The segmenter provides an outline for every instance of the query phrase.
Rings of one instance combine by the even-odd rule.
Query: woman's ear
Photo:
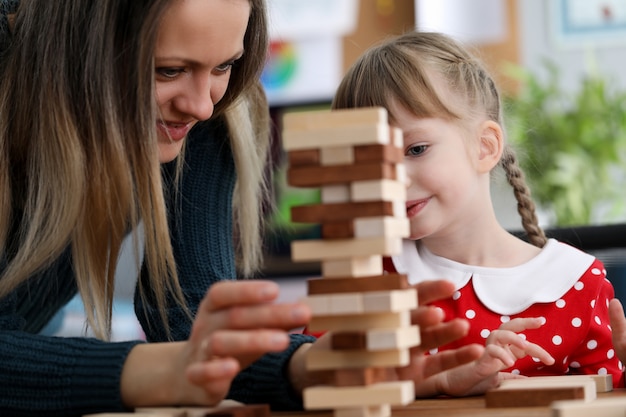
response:
[[[493,121],[489,120],[482,123],[479,129],[480,135],[480,142],[478,160],[478,168],[480,172],[489,172],[500,162],[504,147],[504,136],[503,131],[500,125]]]

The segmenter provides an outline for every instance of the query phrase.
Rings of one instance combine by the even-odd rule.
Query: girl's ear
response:
[[[479,129],[480,133],[480,142],[478,160],[478,168],[481,173],[490,172],[499,162],[503,153],[504,143],[503,131],[500,125],[493,121],[489,120],[482,123]]]

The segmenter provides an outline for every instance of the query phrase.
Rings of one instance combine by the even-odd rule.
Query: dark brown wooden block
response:
[[[569,387],[542,387],[522,389],[506,389],[500,388],[487,391],[485,395],[485,401],[486,407],[542,407],[549,406],[552,402],[560,400],[572,400],[585,398],[585,389],[581,386],[571,386]]]
[[[308,293],[310,295],[355,292],[382,291],[406,289],[410,287],[406,274],[385,274],[376,276],[362,277],[330,278],[313,278],[307,280]]]
[[[292,186],[297,187],[319,187],[324,185],[345,184],[356,181],[360,181],[382,179],[396,179],[396,171],[394,165],[386,163],[363,163],[365,164],[347,165],[317,166],[305,166],[289,168],[287,172],[287,183]]]
[[[218,417],[271,417],[270,408],[268,404],[251,404],[249,405],[220,407],[212,411],[206,413],[205,416]]]
[[[388,201],[367,201],[365,202],[337,203],[304,205],[291,207],[291,221],[305,223],[323,223],[344,221],[362,217],[389,216],[394,216],[393,203]]]
[[[371,162],[403,163],[404,159],[404,154],[402,149],[392,145],[374,144],[376,145],[362,145],[354,147],[355,164],[359,164]]]
[[[337,350],[367,350],[367,336],[366,332],[362,331],[356,331],[346,332],[340,331],[342,332],[333,332],[331,335],[331,339],[330,343],[332,349]]]
[[[351,221],[346,221],[344,222],[331,222],[322,224],[321,229],[321,237],[324,239],[341,239],[350,238],[354,237],[354,223]]]
[[[320,153],[319,149],[306,149],[304,150],[295,150],[287,152],[289,166],[295,167],[302,166],[320,166]]]

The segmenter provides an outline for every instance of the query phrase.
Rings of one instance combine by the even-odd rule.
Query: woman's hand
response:
[[[310,308],[301,303],[273,304],[279,293],[278,285],[270,281],[250,280],[246,281],[225,281],[213,284],[198,308],[189,340],[185,342],[139,345],[131,351],[124,368],[122,379],[122,391],[125,403],[130,406],[147,405],[182,404],[215,405],[225,397],[232,381],[238,372],[266,353],[282,351],[289,346],[288,330],[303,326],[310,320]],[[128,396],[124,395],[126,387],[130,387]]]
[[[618,358],[622,363],[626,363],[626,320],[623,307],[620,301],[616,298],[609,301],[609,315],[612,332],[612,337],[614,348]]]

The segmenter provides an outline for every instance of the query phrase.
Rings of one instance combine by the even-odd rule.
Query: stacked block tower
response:
[[[283,147],[288,157],[287,183],[295,187],[320,187],[321,203],[291,207],[292,222],[321,224],[321,239],[292,241],[291,257],[294,262],[321,262],[322,277],[309,279],[307,301],[314,313],[307,330],[322,333],[329,343],[318,343],[307,353],[306,366],[311,371],[328,371],[332,376],[327,384],[307,388],[304,393],[304,407],[309,410],[333,409],[335,417],[388,417],[391,413],[391,406],[404,405],[414,400],[413,381],[395,381],[393,368],[408,365],[410,358],[409,348],[419,345],[419,328],[411,323],[410,311],[418,306],[416,290],[409,287],[405,274],[383,274],[382,257],[399,254],[403,238],[408,236],[409,226],[405,208],[406,192],[406,174],[403,163],[402,132],[389,126],[387,111],[382,108],[361,108],[331,111],[294,112],[286,114],[283,120]]]

